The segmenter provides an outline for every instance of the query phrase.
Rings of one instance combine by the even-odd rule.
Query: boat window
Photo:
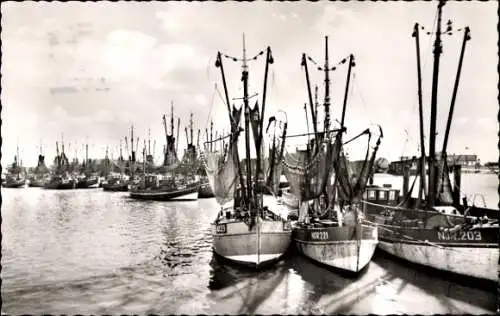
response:
[[[396,192],[392,190],[390,191],[389,192],[389,199],[390,201],[394,201],[396,198],[396,194],[395,194]]]
[[[381,200],[385,200],[387,198],[386,193],[386,191],[379,191],[379,197],[377,197]]]
[[[375,191],[371,190],[369,190],[368,193],[368,199],[370,200],[374,200],[376,198]]]

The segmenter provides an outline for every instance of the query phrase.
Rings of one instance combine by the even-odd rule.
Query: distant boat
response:
[[[99,184],[99,177],[91,172],[91,163],[92,163],[90,159],[88,159],[88,144],[85,144],[85,159],[82,165],[82,169],[83,169],[82,173],[78,176],[76,178],[77,181],[76,188],[79,189],[98,188]]]
[[[197,200],[200,183],[197,178],[176,173],[181,164],[177,156],[177,147],[176,138],[174,135],[174,112],[172,103],[171,108],[171,132],[169,136],[167,129],[166,117],[163,114],[163,121],[167,143],[164,152],[164,160],[162,168],[165,174],[161,176],[157,174],[146,174],[146,148],[143,149],[143,176],[139,184],[132,185],[129,190],[129,194],[131,198],[145,200],[167,201],[176,200]],[[178,123],[177,136],[179,131],[180,120],[179,118]]]
[[[97,188],[98,188],[99,184],[99,177],[95,175],[84,175],[77,177],[77,181],[76,188],[78,189]]]
[[[26,180],[24,179],[16,179],[15,177],[9,176],[8,176],[5,181],[5,182],[2,183],[2,186],[6,188],[21,188],[25,186],[26,184]]]
[[[240,109],[230,109],[230,103],[227,102],[230,125],[230,134],[214,141],[221,142],[224,138],[229,138],[229,145],[221,152],[209,151],[204,154],[205,166],[210,183],[221,209],[211,226],[214,252],[219,256],[237,263],[257,268],[275,262],[288,250],[291,240],[291,223],[277,215],[276,210],[272,210],[263,203],[263,195],[256,188],[257,179],[263,179],[265,175],[262,146],[264,106],[260,112],[258,105],[250,110],[248,91],[248,75],[245,42],[243,37],[243,59],[242,75],[244,88],[243,105]],[[240,133],[240,120],[244,106],[245,112],[245,139],[246,167],[242,167],[238,155],[238,137]],[[250,127],[254,132],[254,139],[257,158],[255,171],[251,168],[250,159]],[[265,79],[268,74],[268,65],[272,63],[271,48],[267,47]],[[222,66],[221,53],[217,57],[216,66],[220,67],[223,79],[225,78]],[[226,100],[230,100],[226,89],[225,94]]]
[[[68,176],[60,175],[53,175],[50,179],[50,180],[45,183],[44,186],[45,189],[65,190],[72,189],[76,189],[77,183],[76,179],[73,178]]]
[[[195,181],[187,182],[189,183],[180,184],[171,179],[164,180],[160,180],[158,175],[147,175],[139,185],[135,185],[130,188],[130,197],[137,199],[145,200],[168,201],[174,200],[189,201],[198,199],[199,182]]]
[[[8,170],[8,172],[5,179],[2,183],[2,186],[6,188],[20,188],[25,187],[26,183],[26,180],[23,175],[21,175],[22,168],[19,162],[19,147],[17,147],[17,151],[15,156],[14,157],[14,161]]]
[[[48,181],[44,183],[44,189],[50,189],[61,190],[74,189],[76,188],[77,182],[75,178],[69,175],[69,160],[65,154],[64,147],[64,142],[62,142],[62,150],[63,151],[59,152],[59,144],[60,143],[56,142],[56,156],[54,160],[55,167]]]
[[[433,81],[431,101],[429,143],[429,175],[427,185],[425,174],[426,158],[424,144],[422,101],[419,97],[419,107],[421,155],[419,167],[420,181],[418,198],[411,198],[411,190],[407,189],[409,182],[409,175],[407,169],[404,176],[403,195],[399,197],[399,192],[395,190],[385,190],[378,188],[368,189],[365,203],[368,217],[379,224],[380,248],[393,255],[410,262],[461,275],[498,282],[499,238],[498,210],[484,208],[468,205],[466,199],[460,204],[461,193],[460,188],[461,167],[457,165],[453,166],[454,182],[452,186],[446,152],[454,104],[466,42],[469,38],[469,27],[464,27],[464,36],[457,74],[441,154],[437,155],[435,151],[437,107],[439,60],[442,48],[441,33],[442,9],[446,2],[440,1],[438,5],[437,28],[435,33]],[[418,89],[421,96],[419,41],[419,25],[415,23],[413,36],[416,40],[417,50]],[[448,21],[446,33],[452,33],[452,24]]]
[[[104,191],[126,192],[128,191],[129,183],[129,181],[123,178],[117,177],[112,177],[114,178],[109,178],[105,181],[107,182],[102,183],[102,187]]]

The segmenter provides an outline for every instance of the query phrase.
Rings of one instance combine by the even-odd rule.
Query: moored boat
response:
[[[77,184],[77,180],[67,175],[54,175],[50,177],[50,180],[45,183],[44,186],[45,189],[66,190],[71,189],[76,189]]]
[[[14,157],[14,161],[10,167],[8,169],[8,173],[7,173],[4,181],[2,181],[2,186],[6,188],[20,188],[25,187],[26,183],[26,180],[23,174],[21,174],[22,170],[22,167],[20,162],[19,161],[19,147],[17,146],[16,154]]]
[[[199,181],[190,181],[186,183],[180,184],[180,182],[172,179],[162,180],[160,182],[158,175],[146,175],[144,180],[138,185],[131,186],[129,191],[131,199],[132,198],[144,200],[167,201],[190,201],[198,199]]]
[[[317,108],[313,104],[310,91],[306,54],[302,55],[302,64],[305,68],[313,128],[312,139],[310,133],[292,136],[309,136],[305,151],[297,148],[295,153],[288,153],[283,161],[284,171],[290,186],[289,192],[283,193],[287,199],[289,194],[294,194],[299,205],[298,219],[293,228],[293,238],[297,250],[305,256],[324,265],[344,271],[358,273],[364,269],[372,259],[378,240],[378,234],[376,226],[364,220],[360,200],[376,155],[382,134],[380,128],[380,134],[370,159],[368,150],[362,166],[359,170],[350,166],[344,154],[344,145],[342,141],[342,134],[345,130],[344,121],[347,99],[344,99],[340,129],[330,129],[330,119],[329,72],[333,70],[328,65],[328,37],[326,37],[325,64],[322,68],[325,72],[324,131],[318,133],[317,118]],[[352,56],[340,63],[347,61],[349,66],[346,93],[347,98],[351,67],[355,65]],[[352,139],[369,134],[368,144],[372,135],[368,129]]]
[[[258,268],[276,261],[288,250],[291,240],[291,229],[290,222],[280,217],[277,212],[264,205],[262,192],[256,189],[256,184],[267,176],[263,161],[263,123],[265,104],[265,96],[263,99],[262,112],[257,105],[250,110],[248,91],[248,68],[244,37],[243,39],[242,77],[244,89],[243,105],[240,109],[230,108],[229,102],[227,102],[230,125],[230,134],[209,142],[220,142],[224,139],[229,138],[228,146],[221,146],[221,151],[208,150],[204,155],[205,166],[209,180],[217,201],[221,209],[211,227],[213,239],[213,250],[219,256],[237,263]],[[241,131],[240,126],[241,114],[244,107],[246,166],[242,166],[238,152],[238,139]],[[255,168],[251,168],[250,151],[250,127],[254,132],[255,151],[256,153]],[[266,57],[265,84],[268,74],[268,66],[272,63],[271,50],[268,46]],[[216,66],[220,68],[225,87],[225,77],[221,58],[222,54],[218,52]],[[228,92],[225,88],[225,98],[229,100]]]
[[[421,95],[421,85],[419,39],[420,26],[415,23],[413,35],[416,39],[420,130],[420,147],[421,155],[418,172],[420,180],[418,198],[413,198],[411,194],[412,190],[408,190],[409,176],[408,168],[404,168],[403,196],[399,197],[399,192],[392,190],[385,190],[378,188],[368,190],[365,202],[368,216],[379,223],[379,245],[381,249],[403,260],[459,275],[498,282],[499,239],[498,210],[488,209],[469,205],[466,198],[461,201],[460,183],[461,169],[459,165],[448,167],[446,150],[454,106],[466,43],[470,38],[468,27],[464,28],[464,36],[457,74],[444,137],[443,148],[440,155],[435,154],[439,61],[442,49],[441,32],[442,11],[445,1],[440,1],[438,5],[437,24],[437,32],[435,33],[433,78],[432,87],[429,141],[429,155],[426,159],[423,126],[423,109]],[[447,25],[446,33],[453,33],[451,20]],[[426,164],[428,164],[429,176],[426,184]],[[454,176],[453,185],[450,177],[450,173],[453,169]]]

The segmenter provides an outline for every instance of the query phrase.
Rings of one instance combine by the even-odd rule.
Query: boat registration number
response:
[[[438,232],[438,239],[441,240],[453,240],[470,241],[474,241],[474,240],[478,241],[482,240],[481,232],[479,231],[458,231],[453,232],[446,231],[442,232]]]
[[[328,240],[329,237],[328,232],[329,231],[315,231],[311,232],[311,239],[316,240]]]
[[[219,224],[217,225],[216,226],[216,233],[225,233],[227,232],[227,228],[226,224]]]

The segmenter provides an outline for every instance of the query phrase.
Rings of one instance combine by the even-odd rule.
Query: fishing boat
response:
[[[178,141],[180,124],[180,119],[178,119],[177,137],[174,136],[174,111],[172,102],[171,107],[171,131],[169,135],[165,115],[163,115],[163,122],[166,138],[166,145],[164,149],[164,160],[162,168],[159,170],[164,174],[148,174],[146,168],[146,148],[143,149],[143,177],[139,184],[131,186],[129,191],[130,197],[137,199],[146,200],[168,201],[173,200],[196,200],[198,197],[199,183],[199,179],[195,176],[187,174],[177,174],[177,170],[180,166],[180,161],[177,156]]]
[[[249,105],[248,84],[248,61],[255,60],[265,52],[263,51],[254,58],[246,58],[245,38],[243,34],[243,57],[232,59],[242,62],[243,104],[238,110],[234,105],[231,110],[222,59],[222,52],[217,53],[216,67],[220,68],[224,87],[225,97],[230,123],[230,133],[213,141],[219,143],[228,138],[228,146],[222,146],[221,151],[206,152],[204,158],[206,171],[217,201],[221,208],[214,221],[211,225],[211,230],[213,238],[213,250],[218,256],[237,263],[257,268],[276,262],[288,249],[291,241],[291,223],[278,215],[276,211],[263,203],[263,194],[256,189],[256,184],[265,178],[264,169],[261,164],[263,156],[263,123],[265,112],[268,67],[273,61],[270,47],[267,47],[263,98],[261,111],[257,103],[252,110]],[[238,150],[238,141],[241,130],[240,123],[242,110],[244,110],[245,166],[240,162]],[[256,158],[255,168],[251,167],[250,151],[251,145],[250,128],[254,129],[254,139]],[[282,132],[286,133],[286,121]]]
[[[81,174],[76,177],[77,183],[76,188],[80,189],[97,188],[99,185],[99,177],[92,172],[92,161],[88,157],[88,144],[85,144],[85,159],[83,163],[82,162]]]
[[[408,191],[409,172],[408,167],[404,169],[404,181],[402,198],[397,192],[389,195],[382,189],[368,190],[365,203],[368,217],[379,223],[379,248],[403,260],[459,275],[498,282],[499,239],[498,210],[477,207],[468,203],[466,198],[461,201],[460,183],[461,169],[460,165],[448,166],[446,153],[454,106],[466,44],[470,37],[469,27],[463,29],[464,34],[458,69],[451,101],[441,154],[436,155],[436,122],[439,68],[439,62],[442,51],[441,35],[454,33],[451,20],[448,22],[446,30],[442,33],[442,12],[445,2],[441,0],[438,5],[437,20],[437,30],[434,43],[434,60],[430,116],[429,153],[427,158],[424,144],[422,93],[419,40],[419,31],[423,28],[417,22],[414,26],[413,36],[416,40],[420,133],[419,193],[417,198],[410,196],[414,186]],[[426,163],[428,165],[429,177],[426,181]],[[452,184],[449,171],[453,171],[454,179]],[[392,203],[377,201],[385,199],[393,201]]]
[[[62,150],[60,154],[59,149],[58,142],[56,142],[56,148],[57,154],[54,159],[54,163],[55,167],[53,172],[50,177],[50,178],[44,185],[44,189],[54,189],[58,190],[75,189],[77,183],[76,179],[69,174],[69,160],[65,154],[64,147],[64,142],[62,142]]]
[[[306,54],[302,54],[302,64],[305,69],[313,129],[312,138],[310,133],[290,136],[308,136],[306,149],[296,149],[295,153],[287,153],[283,159],[284,170],[290,185],[290,190],[299,201],[299,217],[293,228],[293,240],[298,251],[307,257],[324,265],[355,274],[363,270],[371,260],[377,244],[378,238],[376,226],[365,222],[360,201],[382,137],[381,131],[370,159],[368,149],[361,168],[354,170],[345,157],[342,135],[345,130],[344,123],[350,75],[354,60],[353,54],[338,64],[344,64],[348,61],[348,74],[340,128],[330,130],[330,115],[329,72],[337,68],[329,66],[328,49],[328,37],[325,37],[325,65],[319,69],[324,71],[325,79],[324,120],[324,130],[319,133],[317,122],[317,107],[315,108],[312,101],[307,62]],[[368,136],[369,145],[372,134],[368,128],[352,140],[364,135]]]
[[[120,140],[120,155],[117,161],[112,162],[114,166],[120,170],[120,174],[115,174],[111,173],[106,176],[105,180],[102,184],[103,191],[124,192],[128,191],[129,183],[127,178],[124,173],[125,173],[126,162],[123,156],[122,151],[122,144]],[[106,153],[106,157],[108,161],[109,160]]]
[[[45,157],[43,153],[42,145],[40,145],[40,152],[39,152],[37,165],[34,171],[29,179],[29,187],[43,187],[45,183],[46,182],[50,179],[49,174],[49,170],[45,164]]]
[[[26,179],[22,176],[21,171],[22,173],[22,167],[19,161],[19,148],[17,145],[17,149],[16,154],[14,157],[14,161],[8,170],[5,180],[2,184],[3,187],[8,188],[19,188],[24,187],[26,183]]]
[[[205,169],[203,166],[203,161],[200,155],[200,164],[201,168],[200,168],[198,173],[200,176],[200,186],[198,194],[198,198],[211,198],[215,197],[215,195],[210,184],[210,182]],[[210,136],[206,128],[206,139],[207,143],[205,143],[205,151],[212,152],[214,151],[213,144],[213,120],[210,123]]]

